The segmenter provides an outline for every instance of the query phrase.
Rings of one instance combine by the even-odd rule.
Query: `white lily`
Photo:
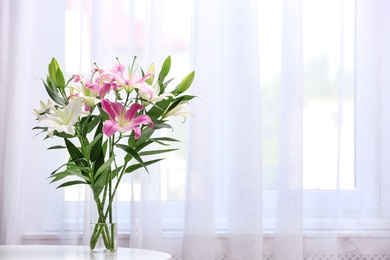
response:
[[[48,100],[47,103],[45,103],[42,101],[40,101],[40,108],[36,109],[33,109],[33,113],[38,117],[36,118],[40,118],[43,114],[48,113],[49,110],[53,108],[51,100]]]
[[[74,126],[78,120],[80,116],[84,116],[90,114],[82,110],[83,102],[82,98],[77,97],[71,100],[68,105],[63,108],[52,108],[50,111],[54,113],[49,113],[42,115],[38,120],[48,127],[48,134],[51,138],[55,130],[59,132],[62,132],[73,135],[75,134],[75,130]]]
[[[183,123],[186,121],[186,115],[189,114],[194,115],[193,113],[189,111],[184,109],[189,103],[190,102],[184,101],[186,102],[182,102],[174,108],[167,113],[166,113],[162,116],[165,118],[171,116],[182,116],[184,120]]]
[[[82,86],[80,90],[80,88],[76,86],[72,86],[70,87],[71,91],[71,97],[81,97],[85,103],[87,107],[86,110],[91,108],[100,103],[100,99],[97,97],[99,92],[97,90],[90,88],[88,88],[83,85]]]

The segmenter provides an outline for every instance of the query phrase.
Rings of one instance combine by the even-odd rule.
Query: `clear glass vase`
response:
[[[116,221],[116,200],[111,196],[109,196],[111,189],[109,193],[109,190],[101,192],[98,197],[92,197],[97,194],[92,194],[91,208],[90,235],[90,248],[91,252],[108,253],[115,253],[117,250],[117,235],[118,225]]]
[[[90,244],[90,248],[92,252],[101,253],[115,253],[117,250],[117,223],[91,223],[91,231]]]

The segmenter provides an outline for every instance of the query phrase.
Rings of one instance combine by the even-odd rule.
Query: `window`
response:
[[[304,68],[303,147],[303,191],[305,224],[307,228],[312,228],[311,221],[331,217],[330,213],[335,207],[336,197],[346,206],[339,216],[353,218],[361,205],[359,201],[363,200],[373,202],[364,204],[373,206],[366,209],[370,216],[375,216],[376,191],[374,182],[369,181],[370,169],[361,169],[355,162],[355,157],[361,147],[354,137],[362,125],[356,118],[356,112],[355,67],[355,1],[351,0],[312,1],[304,0],[303,19]],[[74,73],[88,73],[93,62],[90,53],[99,60],[99,52],[112,53],[112,60],[100,60],[102,66],[110,66],[117,56],[126,60],[137,54],[141,63],[149,59],[146,37],[157,37],[161,48],[175,56],[172,74],[183,75],[190,70],[189,55],[191,19],[191,10],[190,1],[172,0],[156,3],[164,14],[157,18],[149,13],[145,1],[120,1],[120,11],[110,10],[115,7],[104,1],[102,6],[93,6],[91,1],[77,1],[67,0],[66,27],[66,70],[70,75]],[[279,138],[281,131],[279,118],[280,102],[281,54],[283,12],[282,1],[258,1],[259,27],[260,75],[262,94],[262,124],[263,173],[265,228],[273,229],[272,218],[275,210],[278,167]],[[173,123],[175,130],[172,134],[184,142],[180,144],[180,152],[173,153],[160,165],[161,177],[161,199],[169,209],[182,205],[178,203],[185,198],[186,175],[186,127],[179,119]],[[119,23],[123,20],[130,19],[134,22],[120,28],[127,33],[113,32],[105,30],[91,32],[90,23],[98,23],[104,27],[104,23]],[[70,187],[64,190],[64,200],[71,206],[82,200],[85,192],[78,187]],[[113,17],[93,17],[92,8],[103,8],[119,15]],[[118,196],[119,201],[129,201],[130,175]],[[146,27],[151,22],[161,27],[163,34],[157,36]],[[181,16],[180,23],[170,20],[170,12],[175,12],[180,4]],[[94,33],[102,33],[107,42],[94,42]],[[135,34],[137,38],[135,49],[128,49],[129,41]],[[224,198],[220,198],[221,213],[218,217],[224,218],[223,211]],[[172,216],[173,210],[168,210],[166,216]],[[222,186],[220,193],[227,194]],[[139,189],[139,184],[135,183],[134,189]],[[129,213],[124,211],[124,216]]]
[[[368,138],[364,141],[355,139],[356,133],[365,132],[369,123],[363,120],[368,118],[356,104],[355,75],[355,1],[303,1],[303,57],[304,61],[303,136],[303,204],[304,228],[309,229],[328,229],[336,208],[338,216],[348,223],[348,228],[370,228],[374,225],[360,226],[354,220],[363,214],[379,221],[379,215],[376,207],[380,198],[372,173],[375,171],[371,157],[365,159],[363,164],[354,162],[356,155],[366,154],[366,144],[375,141]],[[277,201],[278,151],[278,140],[282,131],[279,120],[280,106],[279,94],[280,86],[282,38],[282,1],[260,1],[259,8],[260,76],[262,92],[263,156],[263,173],[265,228],[272,230],[274,226],[273,218]],[[364,95],[366,91],[360,91],[360,95]],[[357,118],[356,109],[360,112]]]
[[[340,1],[304,1],[303,18],[304,92],[303,125],[303,187],[307,190],[333,190],[339,188],[345,190],[351,190],[355,189],[354,163],[354,1],[344,1],[344,7]],[[264,187],[268,189],[274,188],[276,184],[278,153],[278,140],[280,132],[278,119],[280,106],[279,101],[280,76],[281,70],[282,4],[280,0],[271,2],[261,2],[259,7],[260,19],[259,24],[261,76],[263,111],[263,131],[264,171],[265,177]]]
[[[119,4],[113,5],[108,1],[103,1],[102,6],[88,1],[82,1],[66,0],[66,55],[65,59],[66,71],[69,75],[80,73],[88,75],[94,62],[98,62],[99,67],[111,67],[117,57],[124,63],[130,64],[134,55],[137,55],[140,64],[144,67],[149,65],[147,59],[148,53],[147,39],[154,36],[148,27],[150,23],[156,24],[161,23],[162,35],[162,41],[157,43],[169,53],[174,56],[171,69],[170,75],[185,76],[190,70],[189,48],[191,28],[191,18],[190,1],[180,1],[174,0],[166,1],[162,4],[156,4],[162,8],[157,11],[163,13],[157,17],[151,17],[156,7],[149,13],[149,4],[144,1],[119,1]],[[162,200],[183,200],[184,194],[186,163],[186,126],[181,123],[182,119],[178,118],[172,121],[175,130],[171,133],[172,137],[185,141],[175,146],[181,150],[171,153],[161,164]],[[77,201],[84,198],[84,192],[78,187],[70,187],[65,189],[64,197],[65,201]],[[130,195],[128,191],[131,186],[129,176],[124,182],[118,195],[119,200],[130,200]],[[112,54],[112,60],[103,60],[104,65],[91,58],[91,53],[95,54],[94,59],[99,58],[99,54],[94,52],[94,47]],[[116,13],[115,17],[94,17],[92,13],[93,8],[104,8],[112,15]],[[105,24],[117,23],[122,25],[117,28],[121,31],[112,32],[103,29]],[[94,33],[102,33],[106,42],[99,43],[93,42]],[[91,32],[91,23],[101,23],[103,30]],[[152,60],[155,64],[157,70],[161,67],[164,57],[160,57],[160,60]],[[132,37],[136,37],[136,49],[131,50],[129,46]],[[179,17],[181,22],[177,23]]]

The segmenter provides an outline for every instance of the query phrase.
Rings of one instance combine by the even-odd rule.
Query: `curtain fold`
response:
[[[279,146],[278,175],[277,198],[277,210],[275,236],[275,245],[277,249],[275,252],[275,259],[303,259],[303,179],[302,175],[303,167],[302,149],[303,141],[303,62],[302,1],[283,1],[283,22],[282,45],[282,61],[280,91],[280,101],[281,107],[280,118],[281,126]]]
[[[223,50],[220,45],[224,36],[221,30],[223,15],[221,7],[222,1],[214,1],[209,3],[194,0],[194,20],[200,21],[194,25],[193,40],[194,49],[193,58],[194,69],[197,77],[201,69],[203,77],[196,79],[197,83],[194,87],[193,93],[200,97],[199,101],[193,103],[192,110],[196,116],[191,121],[191,135],[189,141],[199,143],[195,148],[190,147],[188,162],[185,216],[185,232],[183,241],[183,259],[211,259],[215,255],[218,247],[214,235],[214,221],[217,207],[220,202],[215,196],[222,190],[217,186],[218,176],[222,176],[223,148],[223,124],[224,116],[222,103],[213,101],[216,99],[220,100],[224,98],[224,94],[221,83],[223,79]],[[213,35],[213,38],[208,41],[194,35]],[[207,126],[197,118],[207,118]]]
[[[371,201],[364,200],[364,206],[369,208],[369,214],[376,214],[388,221],[389,211],[388,180],[389,172],[388,164],[389,162],[389,115],[387,112],[389,108],[389,88],[390,78],[387,72],[390,68],[389,55],[390,47],[389,49],[390,36],[387,28],[390,24],[390,7],[386,1],[375,1],[375,3],[363,0],[357,2],[356,9],[356,125],[357,129],[356,134],[357,145],[361,148],[356,150],[357,174],[363,175],[364,171],[371,173],[362,182],[356,183],[361,187],[365,187],[365,193],[369,189],[378,191],[380,195],[375,201],[374,206]]]
[[[194,69],[199,76],[193,90],[201,99],[193,105],[194,117],[191,122],[191,129],[187,189],[183,259],[214,259],[215,255],[226,255],[230,259],[258,259],[262,257],[262,216],[261,145],[261,113],[257,34],[256,1],[239,2],[233,0],[228,6],[222,1],[213,1],[212,4],[195,1],[195,21],[193,61]],[[227,220],[223,233],[227,232],[225,243],[218,242],[215,231],[223,219]],[[208,35],[208,41],[204,41],[199,35]],[[252,127],[244,127],[248,123]],[[204,122],[201,118],[208,118]]]
[[[229,259],[261,259],[263,254],[262,235],[262,156],[262,139],[260,78],[258,38],[257,1],[247,1],[243,3],[239,1],[232,1],[230,5],[223,5],[223,40],[220,44],[224,50],[222,63],[223,75],[221,87],[228,86],[236,86],[224,93],[223,104],[224,122],[222,123],[223,143],[228,142],[223,152],[224,160],[224,167],[222,176],[228,180],[228,193],[226,203],[228,223],[227,228],[227,255]],[[251,127],[244,127],[247,123]],[[240,19],[235,19],[239,15]]]

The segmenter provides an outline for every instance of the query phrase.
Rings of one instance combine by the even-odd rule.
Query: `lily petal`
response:
[[[106,120],[103,125],[103,133],[108,137],[112,136],[115,132],[117,132],[120,128],[116,123],[115,121],[110,120]]]
[[[133,104],[132,104],[130,108],[126,113],[124,117],[125,120],[128,121],[129,121],[135,117],[137,111],[142,109],[145,108],[141,105],[137,103]]]

